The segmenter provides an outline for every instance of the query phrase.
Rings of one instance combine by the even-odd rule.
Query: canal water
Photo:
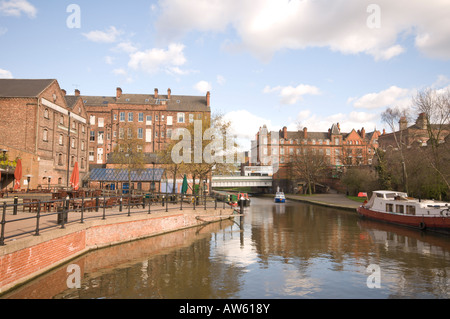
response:
[[[271,198],[252,198],[251,207],[247,208],[245,217],[181,231],[102,249],[84,255],[9,294],[5,298],[52,298],[61,299],[114,298],[215,299],[276,299],[304,298],[308,299],[361,298],[381,299],[394,298],[429,298],[434,299],[450,297],[450,237],[360,219],[354,212],[289,201],[284,204],[275,204]],[[74,264],[81,273],[80,288],[67,288],[75,282],[70,278]]]

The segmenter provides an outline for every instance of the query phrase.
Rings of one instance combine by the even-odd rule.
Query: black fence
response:
[[[0,206],[1,214],[0,246],[5,245],[6,241],[19,237],[30,235],[39,236],[42,231],[52,228],[64,228],[67,223],[83,223],[88,219],[105,219],[109,216],[126,215],[141,213],[167,212],[171,210],[180,210],[186,209],[201,210],[223,208],[232,208],[228,203],[228,197],[218,195],[214,196],[200,196],[173,194],[151,194],[139,195],[124,194],[113,196],[108,195],[93,197],[69,198],[53,200],[29,199],[23,197],[21,204],[16,196],[14,202],[9,204],[5,202]]]

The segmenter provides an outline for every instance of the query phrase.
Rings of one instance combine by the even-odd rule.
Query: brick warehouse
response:
[[[9,160],[13,160],[20,156],[22,160],[23,171],[21,185],[22,189],[27,188],[34,189],[40,186],[46,188],[48,184],[66,186],[75,162],[79,162],[80,174],[81,179],[88,171],[88,148],[89,126],[87,120],[87,113],[81,98],[65,96],[56,79],[0,79],[0,148],[4,150]],[[9,170],[2,174],[2,188],[13,188],[13,171]],[[31,175],[30,185],[27,185],[26,175]]]
[[[346,166],[353,166],[370,165],[375,154],[375,150],[378,146],[379,131],[366,132],[364,128],[358,130],[352,129],[350,133],[341,132],[339,123],[334,123],[327,132],[309,132],[306,126],[303,130],[293,131],[287,131],[286,126],[278,132],[268,131],[266,126],[261,127],[257,133],[256,138],[252,143],[252,147],[251,154],[253,163],[262,166],[270,164],[270,156],[275,155],[278,159],[278,171],[273,175],[274,181],[274,187],[279,186],[286,191],[292,191],[297,186],[293,181],[290,175],[289,164],[292,156],[304,156],[308,154],[317,154],[321,156],[325,156],[326,161],[334,171],[339,170]]]
[[[134,134],[145,142],[143,153],[156,153],[164,149],[165,145],[171,140],[172,131],[179,127],[184,127],[195,120],[210,120],[211,115],[210,102],[210,92],[203,96],[172,95],[170,88],[165,95],[161,95],[156,88],[153,94],[124,94],[121,88],[116,88],[116,96],[83,96],[77,89],[74,96],[81,96],[89,116],[90,131],[89,136],[89,162],[92,167],[99,166],[105,167],[108,161],[108,156],[115,148],[119,138],[125,134],[126,126],[132,124],[136,130]]]

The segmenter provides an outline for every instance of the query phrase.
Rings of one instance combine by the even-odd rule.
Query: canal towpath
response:
[[[356,210],[362,203],[347,198],[344,194],[340,194],[336,193],[337,194],[325,194],[303,195],[299,195],[285,194],[286,199],[304,202],[312,204],[320,205],[335,208],[343,209],[355,212],[356,214]]]

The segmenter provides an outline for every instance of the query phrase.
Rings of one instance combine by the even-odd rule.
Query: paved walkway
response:
[[[357,202],[347,198],[344,194],[325,194],[303,195],[293,195],[285,194],[287,199],[300,201],[331,207],[339,208],[354,211],[356,212],[356,208],[358,208],[362,203]]]

